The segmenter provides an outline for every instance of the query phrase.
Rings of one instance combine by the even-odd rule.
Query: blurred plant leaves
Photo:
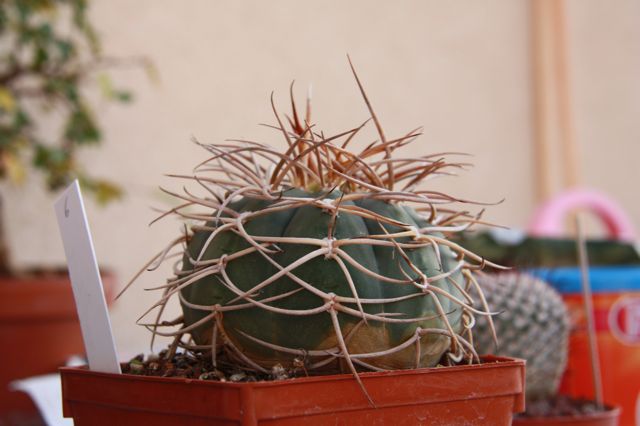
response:
[[[157,68],[153,62],[147,58],[143,58],[142,65],[146,73],[148,79],[153,83],[159,85],[161,80],[160,78],[160,74]]]
[[[111,79],[107,73],[101,73],[98,77],[97,81],[99,86],[101,90],[102,95],[107,99],[125,103],[132,101],[133,97],[132,93],[128,91],[120,89],[114,89]]]
[[[0,177],[15,183],[23,182],[34,169],[43,174],[47,188],[53,190],[60,188],[77,178],[88,191],[94,194],[97,201],[103,203],[122,197],[121,189],[112,182],[94,177],[78,164],[77,149],[87,145],[95,146],[101,142],[103,135],[99,121],[86,94],[88,85],[97,85],[106,100],[111,102],[126,103],[133,99],[133,93],[116,86],[107,72],[111,66],[122,65],[142,68],[151,82],[157,82],[159,78],[153,63],[146,58],[103,58],[99,37],[89,18],[87,0],[0,0]],[[62,126],[59,134],[43,134],[45,115],[54,111]]]
[[[15,100],[11,92],[4,87],[0,87],[0,107],[7,112],[11,113],[15,110],[16,104]]]
[[[123,195],[121,188],[108,181],[97,179],[95,180],[84,177],[80,179],[81,186],[93,192],[96,200],[99,204],[104,205],[115,200],[121,199]]]
[[[101,138],[101,134],[94,119],[90,110],[85,106],[80,106],[73,111],[69,117],[66,125],[65,134],[66,139],[77,144],[97,143]]]
[[[20,158],[16,154],[4,151],[2,154],[1,160],[2,162],[2,168],[7,177],[12,183],[19,184],[23,183],[26,177],[26,169],[24,164]]]

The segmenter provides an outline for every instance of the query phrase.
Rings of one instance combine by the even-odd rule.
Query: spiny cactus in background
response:
[[[569,321],[567,309],[560,295],[548,284],[529,275],[513,272],[493,274],[483,274],[477,277],[484,292],[488,304],[491,310],[500,313],[492,317],[499,338],[497,351],[492,338],[492,333],[489,323],[480,317],[475,327],[476,350],[481,353],[493,353],[526,359],[527,363],[526,374],[526,391],[527,399],[534,400],[553,395],[557,392],[560,380],[565,368],[567,360],[569,329]]]
[[[159,318],[148,326],[156,335],[175,336],[174,345],[195,351],[209,351],[215,367],[221,351],[238,365],[265,373],[278,364],[287,368],[303,363],[305,372],[324,371],[344,366],[357,376],[357,369],[383,370],[435,366],[441,359],[471,362],[479,358],[469,342],[475,314],[488,315],[487,308],[476,308],[468,292],[477,285],[471,271],[487,264],[479,257],[452,242],[444,235],[460,232],[478,221],[478,217],[451,208],[458,200],[443,193],[416,188],[427,179],[443,175],[465,164],[444,162],[443,154],[391,156],[421,135],[418,128],[399,138],[387,138],[354,71],[355,78],[372,118],[336,136],[326,136],[310,122],[309,100],[305,118],[299,117],[291,92],[292,112],[287,128],[274,106],[275,128],[288,144],[283,153],[259,142],[235,139],[220,144],[202,145],[211,155],[194,169],[194,174],[173,176],[198,183],[204,195],[199,197],[186,188],[184,194],[172,193],[183,203],[169,212],[199,223],[155,257],[148,266],[168,256],[173,247],[186,244],[181,264],[175,268],[175,277],[161,287],[165,293],[153,308],[163,309],[170,297],[178,296],[184,315],[176,321],[164,323]],[[356,136],[372,120],[380,138],[357,152],[351,150]],[[164,324],[182,324],[178,331],[160,331]]]

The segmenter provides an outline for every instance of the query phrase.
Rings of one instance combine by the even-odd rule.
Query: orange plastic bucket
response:
[[[620,426],[640,426],[640,267],[634,266],[590,267],[590,279],[592,287],[595,322],[601,367],[604,400],[608,403],[620,406],[622,410]],[[580,292],[581,282],[579,268],[558,268],[545,271],[538,270],[535,274],[547,280],[561,292],[569,310],[572,327],[570,338],[569,359],[566,371],[559,391],[570,396],[592,398],[594,394],[594,387],[591,374],[587,325],[582,296]]]
[[[595,322],[601,367],[604,401],[609,404],[619,405],[622,409],[621,426],[640,426],[640,266],[611,266],[596,266],[590,268],[590,278],[593,295]],[[560,391],[573,396],[590,398],[595,395],[591,372],[586,318],[581,290],[581,275],[578,267],[539,270],[536,274],[555,286],[562,294],[568,306],[572,323],[572,332],[570,336],[569,361]],[[588,210],[601,220],[605,226],[611,239],[632,242],[637,238],[630,219],[619,205],[603,194],[591,190],[572,189],[558,195],[542,205],[535,213],[529,227],[530,235],[546,237],[563,235],[564,220],[571,211],[580,208]]]

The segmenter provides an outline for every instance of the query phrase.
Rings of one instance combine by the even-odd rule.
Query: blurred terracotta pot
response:
[[[54,372],[72,355],[84,353],[83,343],[70,282],[66,271],[44,271],[21,276],[0,276],[0,347],[2,351],[0,370],[0,425],[22,425],[39,424],[41,420],[36,408],[27,394],[9,390],[8,385],[17,379]],[[107,302],[113,300],[115,293],[115,278],[111,273],[102,274]]]

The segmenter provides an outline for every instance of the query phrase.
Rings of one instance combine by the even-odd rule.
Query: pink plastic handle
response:
[[[564,220],[570,211],[580,208],[589,210],[602,220],[608,232],[610,238],[623,241],[635,241],[635,232],[633,224],[622,208],[612,200],[603,194],[596,191],[583,189],[572,189],[559,194],[543,204],[537,209],[528,227],[529,235],[543,237],[562,237],[564,233]]]

